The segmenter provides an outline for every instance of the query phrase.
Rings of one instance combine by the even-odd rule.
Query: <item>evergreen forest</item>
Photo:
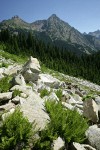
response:
[[[34,36],[31,32],[27,33],[27,34],[23,32],[19,32],[18,34],[11,34],[11,32],[7,29],[5,30],[1,30],[0,35],[0,44],[4,44],[5,46],[4,50],[12,54],[19,55],[28,56],[32,55],[34,57],[38,58],[40,62],[49,68],[63,73],[77,77],[83,78],[98,84],[100,85],[100,51],[94,53],[89,55],[85,54],[80,56],[75,55],[73,52],[69,51],[69,48],[60,48],[54,45],[55,44],[47,43],[46,44],[41,40],[40,40]],[[77,47],[76,48],[77,50]]]

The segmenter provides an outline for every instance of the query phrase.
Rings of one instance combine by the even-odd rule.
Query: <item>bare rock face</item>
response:
[[[42,71],[40,69],[40,65],[38,60],[35,58],[34,58],[31,56],[27,63],[23,66],[22,73],[24,77],[26,82],[32,81],[33,82],[38,80],[40,71]]]
[[[97,149],[95,150],[100,150],[100,127],[99,129],[97,125],[92,125],[94,126],[90,126],[89,128],[86,132],[86,136],[89,142],[89,144],[95,148]]]
[[[83,104],[83,115],[87,118],[91,120],[92,122],[97,123],[99,119],[98,114],[98,107],[94,100],[92,99],[87,99],[89,100],[85,100]]]

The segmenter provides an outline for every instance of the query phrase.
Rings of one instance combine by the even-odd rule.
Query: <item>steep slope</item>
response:
[[[63,140],[63,147],[66,148],[66,137],[69,138],[70,142],[67,146],[67,148],[71,149],[69,145],[73,144],[75,148],[79,147],[80,150],[82,149],[86,150],[87,149],[96,150],[96,149],[100,150],[100,146],[98,141],[100,141],[100,136],[97,135],[100,131],[99,124],[100,120],[100,116],[98,116],[98,112],[100,112],[100,86],[84,80],[62,74],[46,68],[46,72],[42,72],[41,67],[37,59],[31,57],[24,65],[20,65],[10,59],[6,59],[6,58],[0,55],[0,63],[7,63],[9,68],[2,67],[0,71],[1,76],[0,83],[0,89],[3,91],[0,94],[0,112],[2,116],[0,122],[2,126],[4,120],[8,117],[7,116],[11,114],[15,111],[17,107],[20,107],[21,111],[25,117],[27,117],[28,121],[31,123],[35,121],[36,125],[33,129],[37,129],[34,137],[32,133],[32,140],[29,140],[29,148],[33,149],[37,149],[37,145],[33,144],[39,141],[40,146],[44,144],[44,149],[52,148],[52,144],[55,147],[54,138],[55,140],[60,136]],[[11,134],[13,130],[17,128],[10,128],[13,127],[13,123],[16,125],[14,121],[12,124],[8,126],[8,132],[4,132],[1,134],[0,139],[3,148],[4,145],[3,140],[4,134],[9,138],[6,139],[10,141],[13,134],[8,135],[9,130]],[[88,143],[84,141],[84,145],[79,143],[79,135],[81,140],[86,137],[89,142]],[[90,127],[86,123],[84,127],[84,122],[83,115],[91,122],[89,123]],[[62,146],[61,142],[58,141],[56,144],[59,150]],[[41,143],[42,136],[41,131],[45,130],[47,134],[43,134],[44,139]],[[12,83],[10,87],[4,92],[6,85],[10,85],[8,84]],[[11,71],[15,67],[15,63],[19,67],[15,68],[15,73]],[[21,124],[22,122],[17,121],[20,127],[25,128]],[[50,104],[48,105],[51,110],[49,112],[46,104]],[[5,80],[6,76],[10,77],[10,80]],[[7,144],[7,149],[9,149],[8,146],[13,144],[9,142],[9,145]],[[24,148],[26,145],[28,149],[28,146],[25,140]],[[65,137],[64,134],[66,133],[70,133]],[[46,143],[51,142],[49,147]],[[37,79],[33,80],[34,77],[37,77]],[[12,73],[9,76],[8,72]],[[48,93],[43,92],[48,90]],[[50,127],[49,130],[45,127]],[[53,117],[49,114],[52,113]],[[51,132],[53,133],[50,138]],[[0,52],[4,52],[1,49]],[[85,131],[88,133],[85,135]],[[30,76],[33,78],[28,78]],[[51,106],[50,102],[53,104]],[[96,124],[92,126],[91,124]],[[18,131],[16,130],[18,133],[19,129],[18,127]],[[35,142],[33,141],[35,138]],[[15,144],[13,147],[15,148]],[[55,150],[57,148],[53,148]],[[94,148],[90,147],[93,146]],[[27,72],[27,77],[26,75]],[[53,107],[53,112],[52,110]],[[67,132],[66,130],[67,127]],[[49,126],[48,125],[49,122]]]
[[[100,50],[100,30],[96,30],[98,31],[90,32],[89,31],[88,35],[92,36],[93,41],[96,48]]]
[[[93,48],[89,42],[79,31],[72,27],[67,23],[58,18],[54,13],[53,15],[46,20],[33,22],[31,25],[32,29],[35,30],[42,32],[46,32],[48,35],[49,36],[50,36],[53,41],[58,40],[66,41],[66,42],[70,43],[74,43],[84,46],[88,46],[92,48]]]

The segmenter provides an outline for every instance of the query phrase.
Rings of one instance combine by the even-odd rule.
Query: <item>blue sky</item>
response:
[[[72,26],[79,30],[81,32],[90,32],[100,29],[100,0],[0,0],[0,21],[11,18],[12,16],[17,15],[21,18],[27,22],[33,22],[37,20],[46,19],[53,14],[56,14],[58,17],[67,22]]]

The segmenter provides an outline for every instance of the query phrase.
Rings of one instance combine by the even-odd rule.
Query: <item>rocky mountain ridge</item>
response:
[[[23,65],[18,64],[13,61],[9,59],[7,59],[2,56],[0,56],[0,64],[4,63],[8,63],[8,68],[4,67],[0,67],[0,81],[5,77],[10,75],[12,78],[11,80],[12,86],[9,91],[0,93],[0,112],[3,112],[2,118],[4,119],[6,115],[7,115],[14,112],[15,108],[19,105],[23,114],[27,117],[30,122],[36,121],[38,128],[43,129],[44,129],[47,123],[50,118],[48,114],[45,110],[45,104],[44,102],[48,100],[61,101],[61,102],[65,109],[76,110],[79,114],[84,116],[90,120],[94,125],[90,125],[89,129],[86,132],[86,136],[89,142],[86,144],[73,143],[73,148],[77,149],[78,150],[88,150],[86,149],[93,150],[100,150],[100,143],[99,145],[100,137],[100,130],[99,126],[100,116],[100,86],[94,84],[84,80],[73,77],[68,76],[60,73],[49,70],[44,72],[41,71],[41,67],[38,60],[36,58],[30,57],[28,61]],[[64,142],[59,136],[58,139],[54,141],[54,145],[53,149],[55,150],[59,150],[60,148],[64,146]],[[49,95],[45,95],[41,97],[41,91],[45,90],[49,91]],[[20,91],[20,95],[16,95],[14,98],[12,95],[15,90],[19,90]],[[61,91],[62,91],[61,99],[57,96],[56,92],[60,90]]]
[[[96,51],[96,49],[92,43],[82,34],[76,29],[73,27],[72,27],[67,23],[63,21],[54,14],[53,14],[46,20],[39,20],[32,23],[27,23],[17,16],[12,17],[12,19],[2,21],[0,24],[0,29],[8,28],[15,31],[23,30],[32,31],[33,33],[36,32],[35,34],[42,39],[44,39],[46,41],[48,38],[48,42],[54,42],[58,45],[62,45],[66,47],[68,46],[65,44],[69,44],[71,45],[75,44],[80,45],[80,50],[83,47],[84,50],[81,51],[84,51],[86,53],[90,53],[94,51]],[[58,44],[59,43],[61,44]]]

